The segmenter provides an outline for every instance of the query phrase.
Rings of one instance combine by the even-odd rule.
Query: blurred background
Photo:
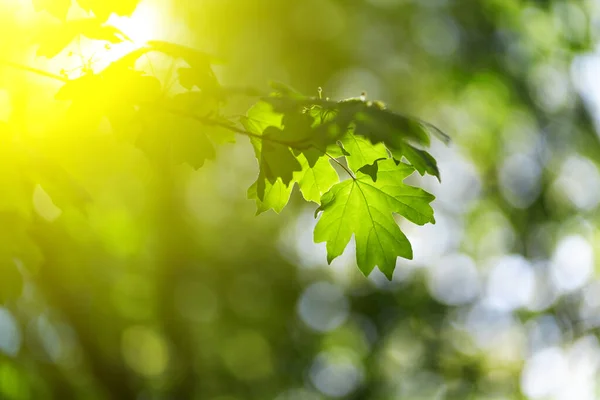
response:
[[[131,43],[107,47],[79,41],[53,59],[34,56],[40,28],[56,21],[47,12],[36,12],[31,0],[0,0],[0,241],[0,399],[205,399],[209,400],[426,399],[512,400],[521,399],[591,400],[600,398],[600,282],[596,255],[599,249],[600,157],[600,1],[587,0],[142,0],[131,18],[113,16],[108,20],[139,43],[152,39],[170,40],[207,51],[226,61],[216,70],[223,84],[264,88],[270,79],[285,82],[307,94],[316,94],[318,86],[332,99],[358,96],[363,91],[394,109],[434,122],[454,139],[450,147],[436,142],[431,150],[439,163],[443,180],[412,177],[435,195],[436,225],[421,227],[401,224],[414,247],[414,261],[399,260],[392,282],[376,270],[366,279],[357,269],[351,247],[328,267],[324,246],[312,244],[314,204],[308,206],[296,195],[280,216],[271,212],[255,217],[255,204],[245,197],[258,172],[249,141],[219,147],[216,159],[197,170],[183,164],[164,171],[104,122],[93,133],[64,127],[61,117],[68,104],[53,99],[62,82],[12,66],[12,62],[75,78],[84,63],[98,69],[130,50]],[[253,100],[241,98],[230,104],[232,113],[242,114]],[[65,179],[75,180],[86,193],[67,193]],[[168,74],[170,66],[156,62],[156,75]],[[69,18],[83,13],[73,5]]]

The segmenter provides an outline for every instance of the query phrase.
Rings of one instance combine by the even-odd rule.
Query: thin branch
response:
[[[193,119],[206,125],[212,125],[219,126],[225,129],[227,129],[235,133],[240,134],[252,138],[256,138],[260,140],[275,143],[294,148],[294,143],[287,142],[268,137],[250,132],[232,125],[227,124],[222,122],[205,117],[202,117],[177,110],[167,109],[166,110],[176,115]],[[325,151],[314,145],[310,146],[321,152],[342,168],[353,180],[357,179],[351,170],[334,157]]]
[[[174,109],[165,108],[164,110],[176,115],[193,119],[205,125],[219,126],[232,132],[252,138],[255,138],[264,141],[275,143],[289,147],[294,147],[294,143],[286,142],[247,131],[230,124],[226,123],[206,117],[204,117]],[[67,82],[71,79],[58,75],[54,74],[35,68],[5,60],[0,59],[0,63],[10,67],[50,78],[63,82]],[[322,152],[333,161],[346,171],[353,180],[357,179],[350,169],[335,158],[325,151],[313,145],[310,146]]]
[[[0,59],[0,63],[9,67],[28,72],[32,73],[49,78],[64,82],[68,82],[69,80],[68,78],[58,75],[39,69],[27,66],[17,63],[6,60]]]
[[[262,135],[250,132],[233,125],[217,120],[212,119],[208,117],[202,117],[195,114],[179,110],[167,108],[163,108],[164,110],[176,115],[189,118],[197,121],[205,125],[209,125],[218,126],[231,131],[235,133],[265,141],[279,144],[284,145],[288,147],[293,147],[294,143],[278,140],[270,137],[266,137]]]

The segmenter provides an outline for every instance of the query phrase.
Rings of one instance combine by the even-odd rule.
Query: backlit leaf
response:
[[[399,160],[403,157],[422,175],[426,173],[436,177],[440,180],[440,175],[435,158],[425,151],[417,148],[407,143],[405,143],[392,150],[392,153],[395,158]]]
[[[358,171],[356,179],[349,179],[336,185],[321,198],[321,205],[316,212],[323,211],[313,233],[316,243],[327,242],[327,257],[329,262],[342,254],[352,236],[355,235],[357,265],[366,276],[377,266],[391,280],[398,256],[409,259],[413,257],[411,245],[394,220],[393,213],[398,214],[419,225],[435,222],[430,203],[435,197],[421,189],[405,185],[402,181],[415,170],[410,166],[402,163],[398,165],[390,159],[379,162],[376,182],[371,177]]]
[[[311,201],[320,204],[321,196],[325,193],[335,184],[340,181],[338,175],[327,157],[322,157],[317,160],[315,164],[311,166],[305,156],[301,155],[297,157],[301,165],[302,170],[295,173],[295,178],[297,181],[302,195],[306,201]]]
[[[248,199],[255,200],[257,208],[256,214],[258,215],[272,208],[276,213],[280,213],[288,203],[293,189],[293,185],[285,185],[280,178],[273,183],[266,181],[264,184],[264,193],[261,200],[258,196],[257,189],[257,182],[253,183],[248,190],[247,195]]]
[[[364,137],[351,134],[347,134],[340,140],[343,145],[344,150],[347,152],[346,159],[349,167],[355,172],[365,165],[372,164],[377,160],[388,158],[388,154],[386,148],[382,143],[374,144]]]

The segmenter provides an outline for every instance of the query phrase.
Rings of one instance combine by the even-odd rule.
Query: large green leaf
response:
[[[257,197],[262,200],[265,194],[266,182],[273,184],[279,179],[287,186],[291,185],[294,178],[294,172],[303,170],[298,160],[293,154],[289,147],[282,144],[270,141],[270,135],[263,135],[263,139],[251,138],[251,141],[255,150],[256,156],[259,163],[259,175],[257,181]]]
[[[397,165],[392,158],[378,162],[377,180],[374,182],[371,176],[358,172],[356,178],[344,181],[336,185],[321,198],[321,205],[316,211],[322,213],[314,231],[314,239],[316,243],[327,242],[327,258],[329,263],[343,253],[352,236],[355,235],[357,265],[366,276],[377,266],[391,280],[398,256],[411,259],[413,255],[411,245],[394,220],[393,213],[398,214],[417,224],[435,223],[430,203],[435,197],[421,189],[405,185],[402,181],[415,171],[411,166],[401,163]]]
[[[289,91],[280,91],[264,100],[272,105],[275,111],[284,114],[284,128],[281,136],[293,139],[298,143],[298,148],[330,149],[333,143],[341,141],[345,149],[352,157],[347,157],[351,169],[356,170],[379,159],[388,157],[386,148],[398,159],[405,158],[422,175],[426,173],[439,177],[439,171],[434,159],[426,152],[413,145],[429,147],[432,134],[447,143],[450,138],[434,126],[416,118],[396,113],[386,109],[384,103],[367,101],[357,98],[349,99],[337,102],[303,96],[297,94],[289,95]],[[312,117],[312,125],[305,123],[307,115]],[[288,126],[285,122],[293,122]]]
[[[273,111],[272,106],[268,103],[261,101],[259,101],[249,109],[245,117],[242,117],[241,122],[248,132],[255,135],[262,135],[265,129],[271,126],[276,127],[282,127],[282,115]]]

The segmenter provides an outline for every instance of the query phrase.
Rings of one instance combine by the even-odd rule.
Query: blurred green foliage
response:
[[[391,283],[376,271],[367,279],[357,270],[353,254],[346,254],[327,266],[324,246],[312,244],[313,215],[296,194],[279,217],[270,212],[257,217],[245,191],[257,177],[250,143],[218,147],[215,153],[190,154],[184,146],[178,154],[203,168],[166,163],[152,139],[141,149],[131,144],[138,133],[119,112],[91,127],[97,112],[111,107],[123,94],[97,99],[97,105],[65,122],[70,102],[53,99],[63,82],[10,66],[15,63],[71,78],[90,68],[100,68],[131,50],[127,41],[97,48],[83,38],[52,60],[34,56],[39,37],[56,25],[53,16],[65,17],[64,1],[50,0],[33,3],[25,1],[0,2],[0,31],[6,39],[0,45],[0,302],[0,399],[118,398],[281,399],[519,399],[524,398],[597,399],[600,351],[595,332],[600,320],[599,282],[597,278],[597,208],[600,201],[598,126],[598,6],[584,1],[321,0],[317,1],[207,0],[141,1],[131,19],[108,16],[104,4],[119,4],[127,15],[136,2],[79,2],[80,7],[104,15],[128,37],[181,43],[216,55],[226,63],[214,70],[220,81],[230,87],[258,86],[270,80],[286,81],[308,94],[323,86],[323,97],[383,99],[390,107],[430,120],[453,136],[451,147],[434,143],[431,151],[442,172],[442,183],[429,176],[409,178],[435,195],[436,225],[421,227],[400,224],[413,245],[414,261],[398,261]],[[156,76],[165,79],[188,74],[156,55],[148,55]],[[229,115],[242,114],[253,101],[240,95],[222,111]],[[172,141],[189,132],[183,127],[172,131]],[[87,17],[73,5],[69,18]],[[217,127],[206,140],[225,137]],[[133,85],[146,95],[152,84]]]

